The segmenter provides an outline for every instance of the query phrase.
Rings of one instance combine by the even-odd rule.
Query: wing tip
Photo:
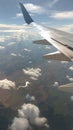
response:
[[[24,19],[27,24],[29,24],[35,21],[33,21],[33,20],[26,9],[24,5],[20,2],[19,2],[22,12]]]

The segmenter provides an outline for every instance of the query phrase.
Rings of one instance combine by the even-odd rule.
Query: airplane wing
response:
[[[54,60],[67,61],[73,61],[73,35],[66,32],[55,29],[49,27],[49,28],[41,26],[41,25],[36,24],[29,14],[26,9],[22,3],[20,3],[21,8],[23,15],[24,18],[27,24],[31,24],[36,28],[37,28],[39,33],[43,38],[42,40],[38,40],[33,43],[35,43],[40,44],[38,43],[43,44],[45,44],[52,45],[58,49],[59,51],[59,53],[56,52],[44,55],[45,58],[48,59]]]
[[[69,84],[62,85],[58,87],[58,89],[64,92],[73,93],[73,83],[69,83]]]

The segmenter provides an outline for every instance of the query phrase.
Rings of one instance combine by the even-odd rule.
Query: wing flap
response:
[[[66,61],[70,61],[70,59],[64,55],[64,54],[57,51],[57,52],[47,54],[43,56],[44,58],[53,60]]]
[[[41,40],[32,41],[34,42],[32,43],[38,44],[47,45],[51,45],[47,40],[43,39]]]

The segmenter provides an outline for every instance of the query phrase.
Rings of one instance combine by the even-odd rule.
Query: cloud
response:
[[[0,38],[0,42],[4,42],[5,40],[5,38],[1,37]]]
[[[0,80],[0,88],[5,89],[9,89],[7,90],[11,89],[15,89],[15,82],[13,82],[7,79],[3,79],[5,80]]]
[[[52,14],[51,17],[52,17],[56,19],[73,19],[73,11],[64,11],[60,12],[57,12]]]
[[[59,0],[52,0],[52,2],[49,2],[49,7],[53,7],[58,1],[59,3]]]
[[[23,107],[22,105],[21,109],[18,110],[18,117],[15,117],[11,126],[10,125],[10,130],[28,130],[29,128],[29,130],[33,128],[33,125],[40,127],[42,126],[49,127],[49,125],[47,123],[47,119],[44,117],[40,117],[40,111],[38,107],[32,104],[23,104]]]
[[[14,42],[16,41],[17,42],[18,41],[19,42],[23,40],[24,42],[24,40],[28,40],[30,36],[31,38],[32,36],[32,40],[33,39],[38,36],[38,34],[36,30],[33,30],[32,29],[32,24],[29,28],[27,25],[20,25],[8,24],[10,25],[6,24],[0,24],[0,33],[3,34],[0,38],[0,42],[6,42],[4,41],[9,40],[10,42],[11,38],[13,42],[7,44],[9,45],[7,46],[15,44]],[[34,33],[32,32],[34,31]]]
[[[67,61],[61,61],[62,64],[66,64],[70,62]]]
[[[49,60],[48,62],[49,64],[53,62]]]
[[[16,57],[17,55],[15,53],[11,53],[10,55]]]
[[[68,74],[66,77],[69,81],[73,81],[73,77],[70,77]]]
[[[73,102],[73,96],[72,96],[70,98]]]
[[[0,46],[0,50],[4,50],[6,48],[4,46]]]
[[[10,130],[28,130],[28,128],[30,128],[28,120],[24,118],[19,118],[15,117],[13,121],[13,123],[10,128]]]
[[[32,61],[29,61],[29,64],[32,64]]]
[[[16,17],[18,17],[18,18],[23,16],[23,14],[22,13],[18,13],[17,15],[16,13]]]
[[[69,70],[73,71],[73,65],[69,67]]]
[[[15,86],[15,82],[13,82],[7,79],[2,79],[4,80],[0,80],[0,104],[4,105],[5,107],[9,107],[9,106],[11,103],[12,98],[9,97],[13,97],[11,95],[14,90],[16,89]],[[9,101],[10,101],[10,102],[9,103]]]
[[[24,48],[24,51],[29,52],[30,52],[32,51],[26,48]]]
[[[72,32],[73,34],[73,24],[67,24],[69,25],[65,25],[57,28],[59,29],[66,32],[70,32],[71,33]]]
[[[31,76],[30,77],[30,79],[35,80],[37,80],[40,75],[41,77],[41,69],[39,68],[34,68],[36,69],[32,68],[26,68],[28,69],[23,69],[24,74]]]
[[[26,100],[32,102],[30,101],[35,101],[35,97],[34,96],[30,96],[28,93],[25,98]]]
[[[51,47],[47,45],[46,44],[45,49],[51,49]]]
[[[57,82],[55,81],[53,85],[55,87],[59,86],[59,82]]]
[[[18,113],[19,117],[25,118],[25,119],[29,120],[29,121],[33,126],[33,124],[39,126],[44,126],[45,123],[47,123],[47,119],[43,117],[40,117],[40,111],[38,107],[32,104],[23,104],[23,107],[22,105],[21,109],[18,110]],[[39,120],[39,121],[38,122],[38,120]]]
[[[15,42],[10,42],[6,45],[8,46],[11,46],[17,43]]]
[[[27,8],[28,12],[29,10],[32,14],[33,13],[39,14],[44,13],[45,9],[44,11],[44,8],[38,5],[32,4],[33,3],[28,3],[23,5]]]
[[[30,83],[31,82],[27,81],[26,82],[24,86],[18,86],[18,88],[17,89],[29,87]]]

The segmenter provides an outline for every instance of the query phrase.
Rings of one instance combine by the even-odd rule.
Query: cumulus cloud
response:
[[[58,19],[73,19],[73,11],[63,11],[61,12],[57,12],[52,14],[51,17]]]
[[[65,25],[57,28],[59,29],[63,31],[64,31],[68,32],[73,33],[73,24],[67,24],[69,25]]]
[[[8,89],[8,90],[12,88],[13,89],[15,89],[15,82],[13,82],[7,79],[3,79],[5,80],[0,80],[0,88],[4,89]]]
[[[32,64],[32,61],[29,61],[29,64]]]
[[[70,98],[73,102],[73,94]]]
[[[70,77],[68,74],[66,77],[69,81],[73,81],[73,77]]]
[[[4,37],[0,37],[0,42],[4,42],[5,40],[5,38]]]
[[[23,14],[22,13],[18,13],[17,15],[16,13],[16,17],[18,17],[18,18],[23,16]]]
[[[48,62],[49,64],[53,62],[49,60]]]
[[[18,54],[12,53],[9,55],[16,57],[17,55]]]
[[[26,100],[32,102],[30,101],[35,101],[35,97],[34,96],[30,96],[28,93],[25,98]]]
[[[30,128],[28,120],[24,118],[19,118],[15,117],[13,121],[13,123],[10,128],[10,130],[28,130]]]
[[[32,4],[33,3],[28,3],[23,5],[27,8],[28,12],[29,10],[32,14],[33,13],[39,14],[44,13],[45,9],[44,11],[44,8],[38,5]]]
[[[4,50],[6,48],[4,46],[0,46],[0,50]]]
[[[59,82],[57,82],[55,81],[53,85],[55,87],[59,86]]]
[[[26,48],[24,48],[24,51],[29,52],[31,52],[31,50]]]
[[[12,93],[15,89],[15,82],[11,81],[7,79],[2,79],[4,80],[0,80],[0,103],[6,107],[9,107],[9,104],[11,104],[11,103],[12,98],[10,98]],[[9,102],[9,101],[10,101],[10,102]]]
[[[38,107],[32,104],[23,104],[23,107],[22,105],[21,109],[18,110],[18,117],[19,118],[15,117],[12,124],[10,128],[12,130],[26,130],[31,129],[31,124],[33,126],[34,125],[39,127],[43,126],[48,127],[49,125],[47,123],[47,119],[44,117],[40,117],[40,111]]]
[[[69,70],[73,71],[73,65],[69,67]]]
[[[39,68],[26,68],[28,69],[23,69],[24,74],[31,76],[30,77],[30,79],[35,80],[37,80],[40,75],[41,77],[41,69]]]

